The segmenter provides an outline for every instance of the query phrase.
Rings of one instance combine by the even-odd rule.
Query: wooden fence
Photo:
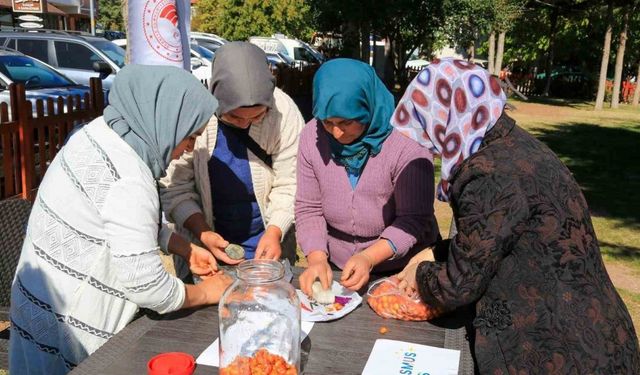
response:
[[[104,97],[101,81],[92,77],[90,85],[90,92],[81,97],[77,95],[64,98],[41,100],[27,99],[24,84],[12,84],[9,88],[10,103],[0,103],[0,199],[18,196],[24,199],[33,199],[35,190],[44,176],[48,166],[62,146],[65,139],[74,126],[90,121],[102,114],[104,107]]]

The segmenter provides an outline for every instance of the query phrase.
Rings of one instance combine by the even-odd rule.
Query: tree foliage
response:
[[[278,32],[295,37],[307,39],[312,31],[309,6],[304,0],[248,0],[244,1],[232,0],[199,0],[196,4],[196,15],[193,21],[192,28],[197,31],[212,32],[230,40],[245,40],[251,36],[268,36]]]
[[[121,0],[98,0],[98,9],[97,22],[103,26],[107,30],[112,30],[125,31],[125,22],[122,11],[123,7]]]
[[[360,40],[368,40],[369,32],[387,41],[387,54],[389,62],[395,74],[396,79],[402,79],[405,65],[410,53],[418,48],[431,53],[436,42],[440,40],[441,31],[444,21],[444,0],[310,0],[312,17],[319,29],[339,31],[345,35],[345,46],[357,45]],[[354,56],[350,51],[346,54]]]

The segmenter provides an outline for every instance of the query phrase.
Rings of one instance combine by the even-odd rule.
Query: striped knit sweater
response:
[[[156,184],[149,169],[130,147],[98,118],[73,135],[51,164],[42,182],[30,217],[26,236],[12,289],[10,355],[10,373],[15,374],[65,374],[128,324],[140,306],[163,313],[179,309],[184,302],[185,292],[183,282],[165,272],[158,254],[159,199]]]
[[[342,268],[351,256],[367,248],[381,238],[390,239],[398,250],[394,260],[390,260],[378,266],[377,271],[398,269],[408,261],[408,256],[435,242],[439,230],[433,214],[434,180],[431,156],[426,149],[394,130],[385,141],[379,154],[369,158],[355,188],[351,187],[345,168],[337,164],[331,157],[328,135],[315,119],[306,125],[301,134],[298,156],[297,173],[297,187],[295,211],[297,237],[304,254],[317,250],[327,252],[332,263]]]

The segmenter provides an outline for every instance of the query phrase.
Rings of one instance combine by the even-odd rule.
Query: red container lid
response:
[[[195,362],[194,357],[186,353],[176,352],[169,352],[160,354],[150,359],[147,365],[148,371],[148,375],[192,375],[195,369]]]

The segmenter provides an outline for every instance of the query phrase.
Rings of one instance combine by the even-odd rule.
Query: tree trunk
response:
[[[360,59],[360,51],[359,42],[360,38],[359,29],[359,25],[353,21],[349,21],[344,25],[343,44],[343,56],[341,57],[346,57],[356,59]]]
[[[394,41],[389,37],[385,37],[384,54],[384,68],[383,81],[387,87],[391,90],[394,86],[394,58],[393,60],[394,55],[393,51],[394,47]]]
[[[629,23],[629,17],[630,9],[629,5],[624,7],[623,29],[620,34],[618,48],[616,58],[614,81],[611,105],[612,108],[619,108],[620,88],[621,84],[625,50]]]
[[[551,22],[549,40],[549,44],[546,63],[545,72],[546,82],[545,87],[543,92],[543,96],[549,96],[551,82],[552,78],[551,76],[553,64],[554,52],[556,38],[557,32],[559,15],[559,11],[557,7],[552,10],[550,22]]]
[[[369,41],[370,34],[370,30],[369,25],[364,21],[360,26],[360,60],[368,64],[370,61],[370,39]]]
[[[638,60],[638,69],[636,77],[635,87],[632,105],[634,107],[638,107],[640,100],[640,60]]]
[[[468,47],[468,61],[472,63],[475,63],[475,42]]]
[[[488,70],[490,74],[494,74],[495,51],[495,31],[491,31],[488,42],[488,60],[487,64]]]
[[[607,27],[605,35],[599,78],[598,89],[595,106],[595,110],[602,110],[604,102],[606,84],[606,80],[609,58],[612,33],[613,15],[613,0],[609,0],[607,8]]]
[[[499,75],[502,69],[502,65],[504,53],[504,46],[506,33],[505,31],[501,31],[498,37],[497,53],[496,56],[494,68],[494,74]]]

